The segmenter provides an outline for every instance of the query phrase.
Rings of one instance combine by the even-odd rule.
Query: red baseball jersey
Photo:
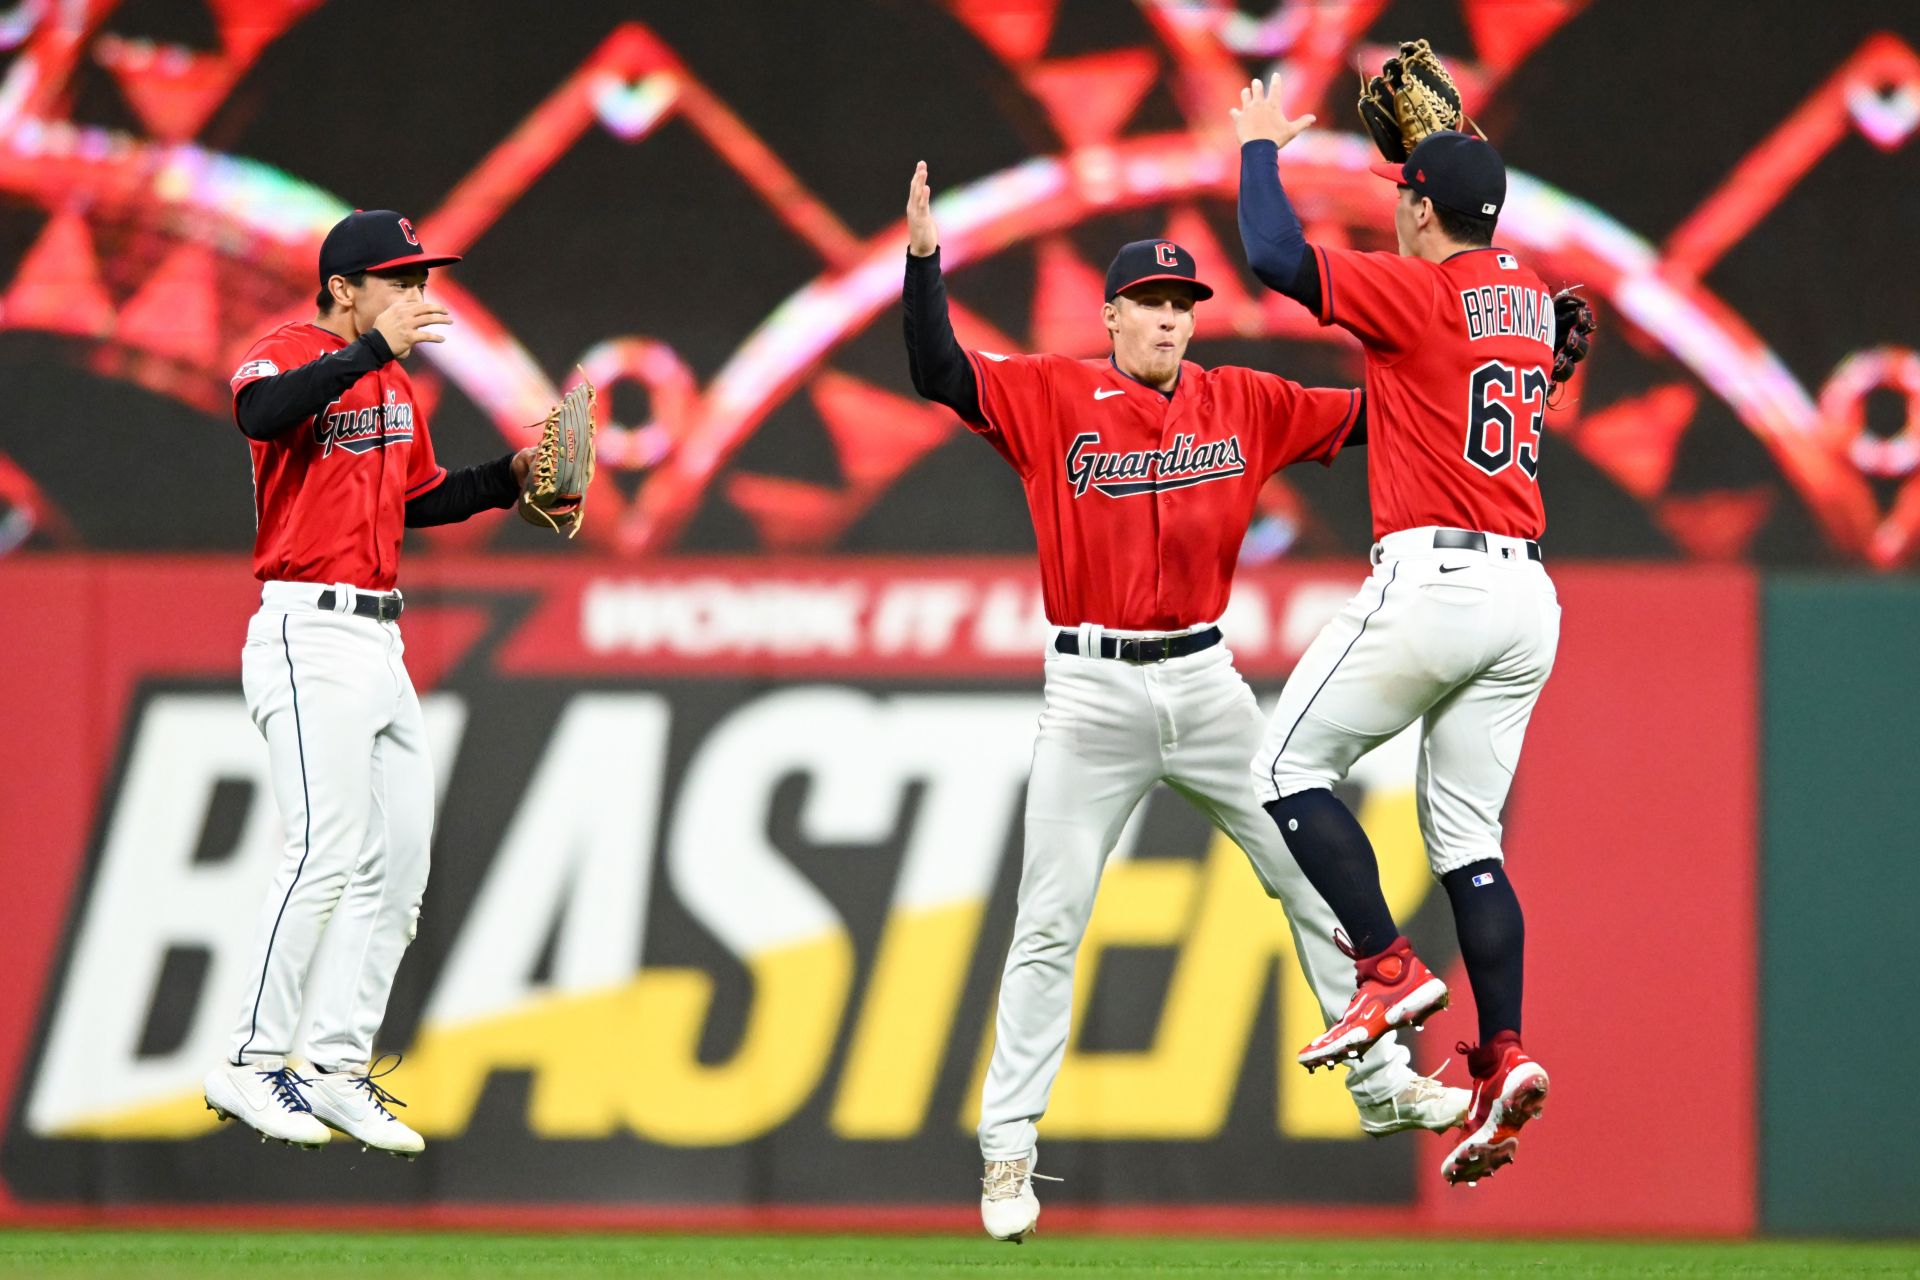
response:
[[[1321,321],[1353,332],[1364,346],[1369,486],[1376,538],[1400,529],[1438,525],[1526,538],[1538,538],[1546,526],[1537,473],[1555,335],[1552,296],[1538,277],[1504,249],[1465,250],[1439,263],[1388,253],[1316,248],[1322,296]]]
[[[424,414],[420,413],[408,375],[396,360],[364,376],[315,415],[266,441],[250,440],[254,478],[256,531],[253,565],[256,579],[345,584],[383,592],[395,586],[406,501],[434,488],[447,474],[436,464]],[[287,324],[254,344],[231,380],[237,420],[239,392],[254,381],[296,368],[346,346],[346,340],[310,322]]]
[[[1174,631],[1217,620],[1225,609],[1236,561],[1262,483],[1284,464],[1311,458],[1329,464],[1359,415],[1358,391],[1309,389],[1278,376],[1235,367],[1208,369],[1184,361],[1172,399],[1119,373],[1110,361],[968,352],[987,425],[969,424],[992,443],[1020,473],[1035,528],[1047,620],[1061,627],[1092,623],[1119,630]]]

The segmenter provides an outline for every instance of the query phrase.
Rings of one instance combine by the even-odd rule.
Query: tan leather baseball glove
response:
[[[595,469],[594,432],[595,388],[583,378],[548,415],[516,509],[525,521],[575,537],[583,521],[586,497]]]
[[[1464,113],[1459,92],[1453,79],[1425,39],[1401,43],[1397,56],[1386,61],[1381,72],[1365,82],[1358,103],[1359,116],[1384,157],[1393,163],[1404,162],[1414,147],[1430,133],[1445,130],[1459,130],[1483,136]]]

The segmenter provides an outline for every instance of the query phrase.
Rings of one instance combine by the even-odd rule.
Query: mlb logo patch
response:
[[[1517,270],[1518,265],[1517,260],[1512,254],[1501,253],[1497,255],[1496,261],[1499,267],[1506,270]]]
[[[1471,884],[1476,887],[1484,887],[1492,884],[1494,878],[1492,873],[1481,873],[1471,878]]]

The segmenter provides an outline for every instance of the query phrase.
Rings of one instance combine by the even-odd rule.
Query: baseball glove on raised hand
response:
[[[1358,103],[1359,116],[1386,160],[1396,163],[1404,162],[1414,147],[1429,134],[1444,130],[1480,131],[1464,114],[1458,87],[1425,38],[1400,44],[1398,56],[1386,60],[1381,74],[1373,76],[1363,86]]]
[[[516,509],[525,521],[575,537],[582,523],[587,490],[594,474],[595,388],[583,378],[548,414]]]

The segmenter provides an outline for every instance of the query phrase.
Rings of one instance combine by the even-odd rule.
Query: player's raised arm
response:
[[[909,252],[917,258],[929,257],[937,252],[939,241],[937,229],[931,210],[931,197],[927,164],[921,160],[916,165],[910,184],[906,213],[909,235]]]
[[[1278,75],[1274,76],[1270,87],[1257,80],[1241,90],[1241,107],[1230,112],[1241,147],[1241,178],[1238,217],[1242,241],[1250,268],[1264,285],[1302,303],[1318,315],[1322,306],[1318,266],[1305,240],[1303,228],[1284,191],[1277,169],[1277,153],[1316,120],[1311,114],[1290,120],[1280,106]]]
[[[367,374],[392,361],[405,358],[417,343],[445,341],[434,327],[452,323],[447,308],[415,294],[402,294],[347,346],[282,369],[273,357],[284,344],[270,340],[251,353],[233,380],[235,422],[250,439],[265,441],[316,415]],[[419,280],[424,283],[426,271],[419,270]],[[352,297],[358,286],[343,296]]]
[[[233,380],[235,422],[249,439],[265,441],[312,417],[359,380],[394,358],[381,333],[370,331],[348,346],[327,352],[301,364],[281,369],[274,356],[280,355],[270,340],[251,350]]]
[[[1280,101],[1280,76],[1275,72],[1268,83],[1256,79],[1240,91],[1241,107],[1229,111],[1241,144],[1254,140],[1271,141],[1277,150],[1283,148],[1316,122],[1317,117],[1310,113],[1297,118],[1287,118]]]
[[[903,284],[903,326],[911,378],[916,391],[924,398],[948,406],[969,423],[985,424],[976,377],[952,330],[940,262],[938,233],[931,211],[931,197],[926,163],[918,162],[911,180],[906,211],[909,241]]]

